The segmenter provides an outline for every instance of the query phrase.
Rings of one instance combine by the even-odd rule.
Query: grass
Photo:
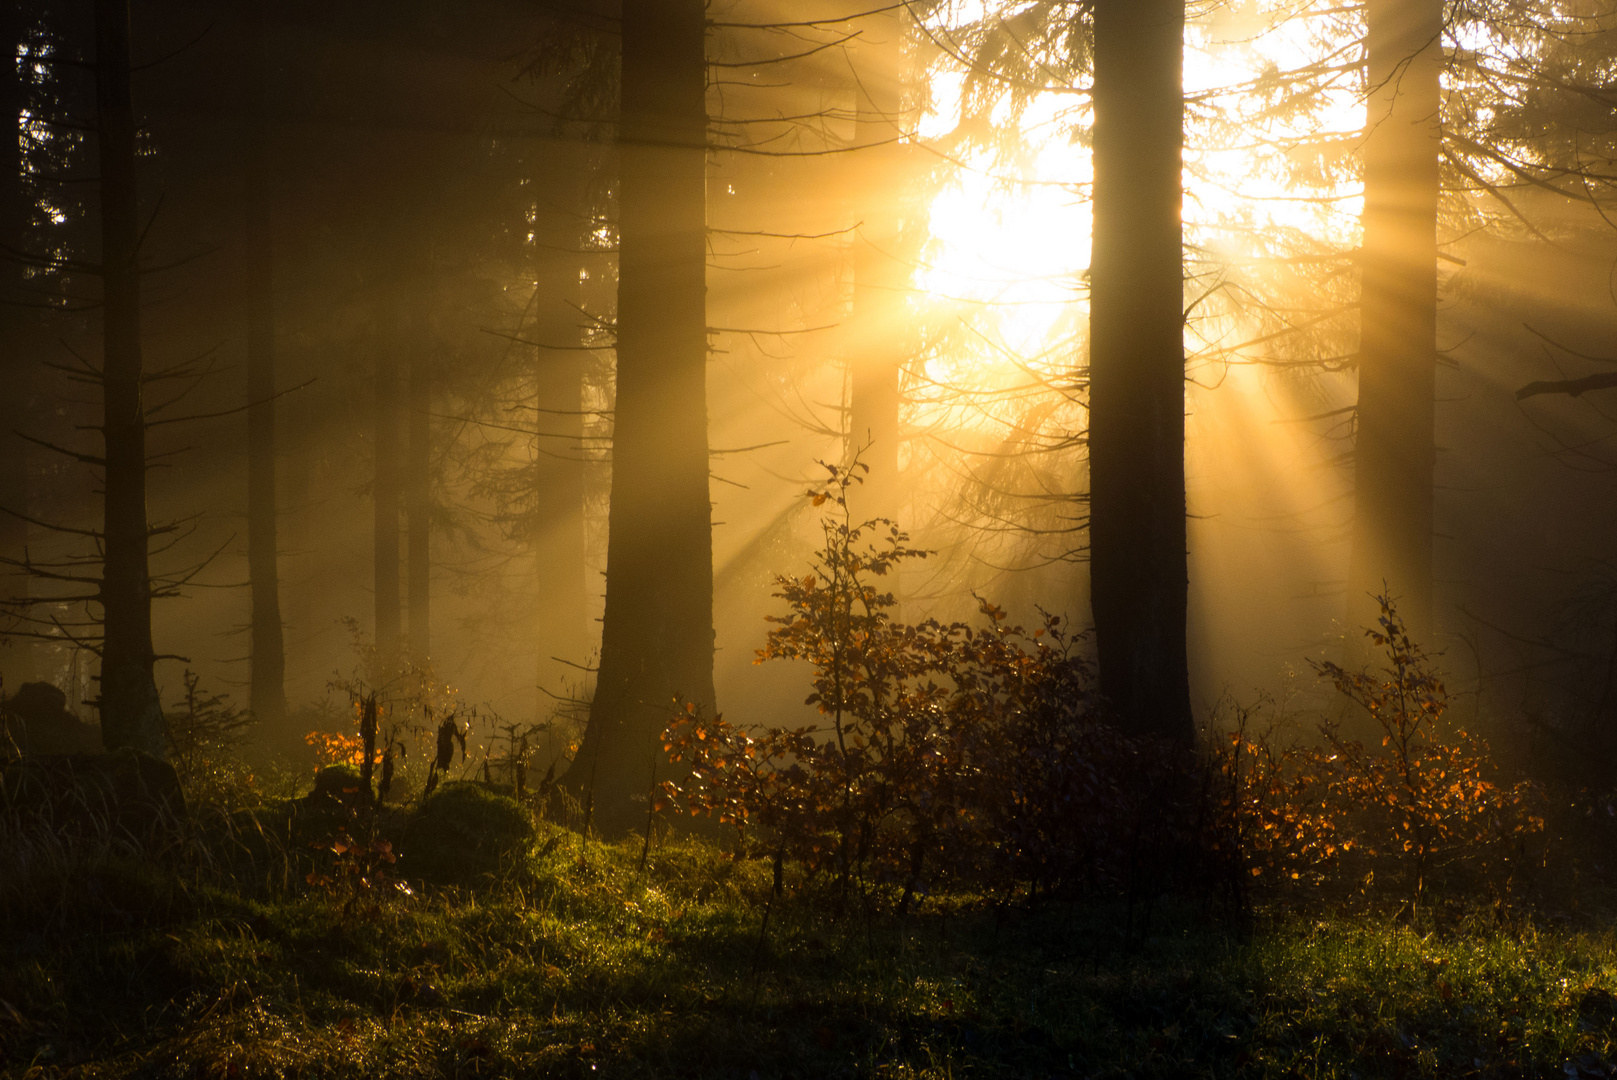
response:
[[[34,858],[25,888],[0,882],[0,1074],[9,1077],[404,1077],[423,1076],[698,1077],[1417,1077],[1609,1076],[1617,1048],[1617,937],[1607,930],[1472,920],[1435,932],[1370,918],[1317,920],[1274,914],[1241,934],[1193,910],[1161,910],[1147,941],[1124,942],[1120,913],[1100,904],[1003,911],[934,896],[911,917],[832,915],[800,887],[771,905],[769,865],[738,861],[699,840],[668,841],[642,861],[639,844],[601,845],[540,822],[521,860],[475,888],[421,888],[412,898],[360,889],[355,898],[199,857],[194,844],[163,865],[110,844],[81,857]]]

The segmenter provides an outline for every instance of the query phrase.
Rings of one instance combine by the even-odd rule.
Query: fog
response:
[[[614,5],[550,7],[516,1],[265,5],[258,30],[232,4],[132,2],[148,493],[152,568],[155,677],[165,707],[178,707],[186,670],[246,707],[253,668],[247,417],[273,403],[276,542],[286,715],[263,718],[254,739],[281,754],[306,754],[305,733],[351,727],[349,689],[413,664],[491,738],[496,725],[570,719],[557,753],[579,734],[602,651],[616,409],[620,75]],[[774,576],[807,574],[824,514],[804,494],[856,452],[873,470],[853,509],[897,520],[930,555],[889,580],[904,619],[976,619],[981,597],[1032,623],[1044,609],[1089,627],[1087,402],[1092,114],[1083,64],[1050,61],[1038,89],[986,77],[971,61],[973,6],[935,4],[871,15],[858,5],[723,1],[709,5],[706,188],[706,413],[664,420],[705,434],[710,465],[714,709],[744,724],[807,723],[805,671],[753,660],[775,612]],[[1217,723],[1235,703],[1322,710],[1327,694],[1308,662],[1351,657],[1362,635],[1350,612],[1364,78],[1344,75],[1289,111],[1252,103],[1259,72],[1347,48],[1353,20],[1285,24],[1267,5],[1227,3],[1191,14],[1185,66],[1186,482],[1190,699],[1198,722]],[[1606,372],[1617,355],[1617,242],[1603,181],[1537,183],[1501,174],[1495,192],[1447,167],[1440,207],[1430,648],[1441,651],[1460,713],[1499,741],[1537,748],[1609,711],[1605,670],[1614,649],[1617,397],[1604,390],[1516,397],[1525,384]],[[32,680],[57,684],[84,721],[97,719],[99,605],[38,570],[96,567],[102,479],[94,461],[102,418],[97,145],[90,17],[73,5],[22,0],[9,115],[21,153],[7,162],[4,433],[12,628],[0,653],[6,692]],[[269,237],[275,395],[255,401],[247,382],[254,235]],[[1467,115],[1465,79],[1447,76],[1448,116]],[[1476,29],[1465,48],[1508,50]],[[378,525],[378,498],[399,511]]]

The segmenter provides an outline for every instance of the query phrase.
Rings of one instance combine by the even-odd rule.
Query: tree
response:
[[[104,618],[99,703],[104,741],[108,748],[130,747],[161,757],[164,752],[164,722],[154,677],[146,493],[146,457],[141,334],[140,248],[143,223],[139,217],[137,179],[137,128],[131,93],[128,0],[94,0],[95,74],[99,160],[102,301],[104,349],[102,361],[104,469],[103,572],[98,595]]]
[[[1546,394],[1563,394],[1573,397],[1578,397],[1590,390],[1608,389],[1617,387],[1617,373],[1603,372],[1579,378],[1567,380],[1537,380],[1526,384],[1515,392],[1515,397],[1519,400]]]
[[[1194,733],[1189,697],[1185,625],[1188,590],[1184,456],[1184,317],[1181,220],[1181,157],[1184,143],[1182,73],[1184,6],[1181,0],[1096,0],[1093,10],[1094,234],[1090,292],[1090,538],[1092,599],[1100,690],[1130,730],[1188,741]]]
[[[1388,588],[1398,597],[1413,635],[1420,639],[1429,630],[1432,616],[1434,401],[1437,353],[1437,217],[1440,186],[1442,36],[1444,12],[1443,0],[1370,0],[1366,7],[1367,124],[1364,151],[1365,200],[1362,221],[1359,381],[1355,448],[1355,509],[1349,583],[1348,625],[1370,624],[1376,611],[1374,598]]]
[[[284,644],[279,592],[276,478],[276,376],[273,277],[274,272],[269,176],[273,160],[265,116],[266,90],[264,10],[261,0],[246,0],[242,10],[245,52],[243,59],[244,88],[243,227],[245,246],[247,302],[248,490],[248,557],[252,605],[250,711],[258,721],[274,725],[286,717]]]
[[[432,416],[433,393],[432,370],[436,345],[427,319],[417,319],[408,348],[408,401],[406,474],[404,489],[407,530],[407,600],[409,649],[413,658],[423,662],[430,657],[431,558],[430,541],[431,528]]]
[[[402,325],[402,304],[380,304],[372,342],[374,354],[373,428],[374,482],[373,493],[374,528],[373,532],[375,643],[385,663],[396,662],[402,639],[401,556],[402,467],[403,445],[401,430],[401,368],[405,334]]]
[[[565,783],[592,806],[594,820],[605,833],[622,833],[642,818],[633,801],[650,794],[659,733],[677,699],[713,708],[712,551],[706,404],[705,229],[706,108],[705,19],[703,0],[625,0],[622,11],[622,62],[618,212],[619,266],[616,389],[602,649],[589,723]]]
[[[23,515],[28,511],[26,447],[14,433],[22,424],[31,373],[27,355],[26,320],[17,313],[23,309],[19,290],[23,283],[22,266],[14,257],[3,262],[4,283],[0,290],[0,303],[9,309],[0,320],[0,378],[9,389],[0,402],[0,555],[21,560],[28,540],[28,525]],[[24,234],[29,219],[20,136],[23,110],[27,107],[27,88],[15,57],[25,41],[26,31],[23,4],[9,3],[0,12],[0,43],[12,61],[0,65],[0,116],[5,121],[0,130],[0,236],[5,244],[16,245]],[[20,573],[7,573],[0,581],[0,602],[14,607],[27,596],[27,579]],[[12,675],[14,684],[30,677],[22,638],[10,641],[5,673]]]

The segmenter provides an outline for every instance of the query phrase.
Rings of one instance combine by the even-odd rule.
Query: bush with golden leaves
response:
[[[1395,873],[1407,901],[1418,909],[1437,875],[1480,876],[1495,885],[1507,883],[1527,839],[1544,829],[1541,792],[1529,780],[1509,784],[1501,779],[1483,740],[1445,720],[1449,700],[1446,686],[1423,648],[1412,639],[1391,598],[1381,596],[1379,627],[1365,631],[1371,642],[1385,652],[1386,664],[1382,671],[1352,671],[1330,661],[1316,665],[1318,671],[1367,713],[1382,734],[1379,747],[1346,737],[1335,723],[1322,728],[1329,750],[1323,759],[1339,817],[1349,822],[1369,857]]]
[[[815,504],[836,509],[822,521],[823,545],[810,574],[776,579],[787,613],[777,616],[756,661],[804,660],[812,667],[810,703],[823,719],[806,727],[747,730],[688,708],[669,725],[663,739],[679,779],[663,782],[657,807],[713,816],[775,855],[834,878],[840,896],[853,884],[901,888],[901,909],[920,890],[945,879],[975,888],[1040,890],[1116,884],[1147,831],[1139,823],[1162,817],[1146,803],[1161,803],[1163,784],[1150,779],[1167,759],[1097,720],[1090,667],[1060,618],[1049,614],[1033,632],[1009,624],[1003,611],[981,600],[982,624],[894,621],[895,597],[875,584],[902,563],[925,557],[889,519],[852,522],[847,495],[858,474],[828,465],[829,483],[810,494]]]
[[[1199,754],[1129,736],[1106,722],[1081,643],[1055,615],[1029,633],[984,599],[981,623],[898,622],[893,594],[877,585],[905,561],[925,557],[889,519],[853,522],[847,497],[859,474],[828,465],[828,484],[809,493],[815,506],[833,508],[822,520],[823,544],[809,574],[777,578],[776,596],[785,603],[756,659],[806,661],[819,722],[794,728],[744,728],[686,707],[663,732],[674,778],[662,782],[653,809],[709,816],[735,829],[743,849],[772,853],[778,874],[787,860],[834,881],[838,897],[880,885],[898,891],[901,910],[919,891],[943,884],[1002,895],[1099,890],[1136,897],[1222,886],[1239,907],[1249,905],[1254,889],[1294,900],[1317,895],[1320,887],[1364,880],[1390,861],[1418,906],[1435,869],[1462,866],[1496,870],[1512,844],[1542,827],[1531,786],[1500,784],[1479,740],[1439,724],[1447,699],[1440,681],[1387,602],[1374,641],[1388,650],[1385,675],[1358,674],[1329,663],[1319,669],[1382,725],[1382,747],[1368,748],[1326,725],[1323,746],[1286,745],[1251,730],[1243,711],[1234,731],[1212,738]]]

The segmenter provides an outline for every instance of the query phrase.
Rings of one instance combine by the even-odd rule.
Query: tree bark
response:
[[[1368,97],[1361,272],[1361,325],[1355,460],[1355,510],[1347,612],[1350,626],[1374,625],[1378,610],[1372,597],[1390,587],[1413,634],[1419,638],[1431,630],[1435,370],[1436,366],[1436,228],[1439,182],[1442,0],[1370,0],[1366,7]]]
[[[409,345],[409,395],[407,479],[405,484],[408,552],[408,618],[409,646],[412,658],[425,662],[431,655],[430,616],[431,586],[430,530],[431,526],[431,444],[432,371],[435,345],[427,319],[422,318]]]
[[[99,700],[104,741],[109,749],[129,747],[158,756],[164,755],[164,723],[154,678],[146,494],[146,433],[143,408],[139,250],[142,225],[138,215],[136,124],[131,95],[128,0],[95,0],[94,7],[104,330],[103,375],[104,413],[104,564],[100,595],[104,624]]]
[[[398,312],[392,305],[381,305],[383,324],[377,328],[373,402],[374,504],[374,574],[375,642],[381,662],[385,665],[398,660],[402,627],[401,594],[401,490],[400,373]]]
[[[276,380],[273,237],[268,179],[272,164],[265,118],[265,50],[262,0],[242,0],[246,36],[245,75],[244,233],[247,300],[248,556],[252,601],[250,711],[257,721],[277,727],[286,717],[284,638],[279,593],[276,473]]]
[[[645,820],[644,806],[659,749],[657,736],[680,699],[713,709],[712,549],[705,374],[707,350],[705,319],[705,16],[703,0],[626,0],[623,8],[617,377],[603,639],[597,683],[585,736],[566,782],[593,807],[594,822],[607,834],[620,834]]]
[[[1179,0],[1096,0],[1094,7],[1094,234],[1091,273],[1090,415],[1090,523],[1092,602],[1101,691],[1131,731],[1189,741],[1192,737],[1185,630],[1188,588],[1184,456],[1184,319],[1181,211],[1183,1]]]

